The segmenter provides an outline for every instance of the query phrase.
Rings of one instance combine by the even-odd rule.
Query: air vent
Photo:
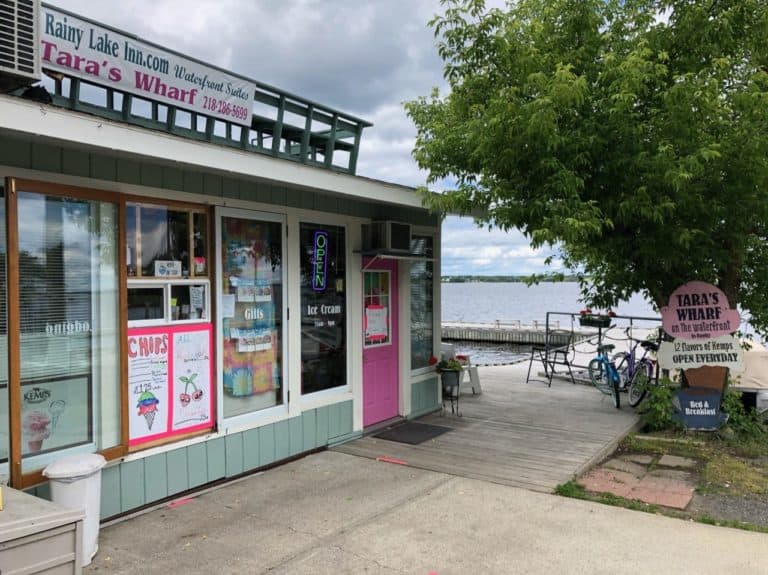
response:
[[[39,21],[40,7],[39,0],[0,0],[0,89],[8,90],[27,85],[39,80],[41,76],[39,50]]]

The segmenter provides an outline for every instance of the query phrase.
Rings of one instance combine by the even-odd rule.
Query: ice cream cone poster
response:
[[[26,383],[22,383],[22,409],[21,416],[22,438],[22,453],[26,456],[87,443],[92,440],[91,415],[88,399],[90,392],[90,380],[86,377],[66,377]]]
[[[168,433],[169,409],[169,387],[168,383],[169,365],[169,335],[161,329],[129,330],[128,346],[129,422],[129,445],[161,438]]]

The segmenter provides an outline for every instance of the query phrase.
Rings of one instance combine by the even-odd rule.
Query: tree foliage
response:
[[[606,308],[640,290],[660,307],[679,284],[695,279],[712,282],[751,313],[754,327],[768,330],[768,89],[768,4],[763,0],[516,0],[503,9],[486,9],[482,0],[442,0],[444,11],[432,21],[450,92],[443,96],[437,91],[405,105],[418,130],[414,157],[430,173],[428,183],[444,180],[455,182],[455,188],[443,194],[424,193],[425,202],[437,211],[474,215],[480,224],[503,229],[520,228],[534,246],[557,245],[566,267],[577,273],[588,302]]]

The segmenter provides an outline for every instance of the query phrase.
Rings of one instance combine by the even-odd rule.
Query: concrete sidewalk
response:
[[[573,574],[755,574],[768,573],[768,535],[725,529],[576,500],[325,451],[101,529],[100,551],[86,573],[134,574],[161,573],[275,573],[462,574],[468,573]]]

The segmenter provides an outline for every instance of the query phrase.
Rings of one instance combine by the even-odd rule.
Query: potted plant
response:
[[[461,362],[455,358],[439,360],[435,365],[436,370],[441,374],[442,385],[444,390],[450,389],[458,387],[462,368]]]

